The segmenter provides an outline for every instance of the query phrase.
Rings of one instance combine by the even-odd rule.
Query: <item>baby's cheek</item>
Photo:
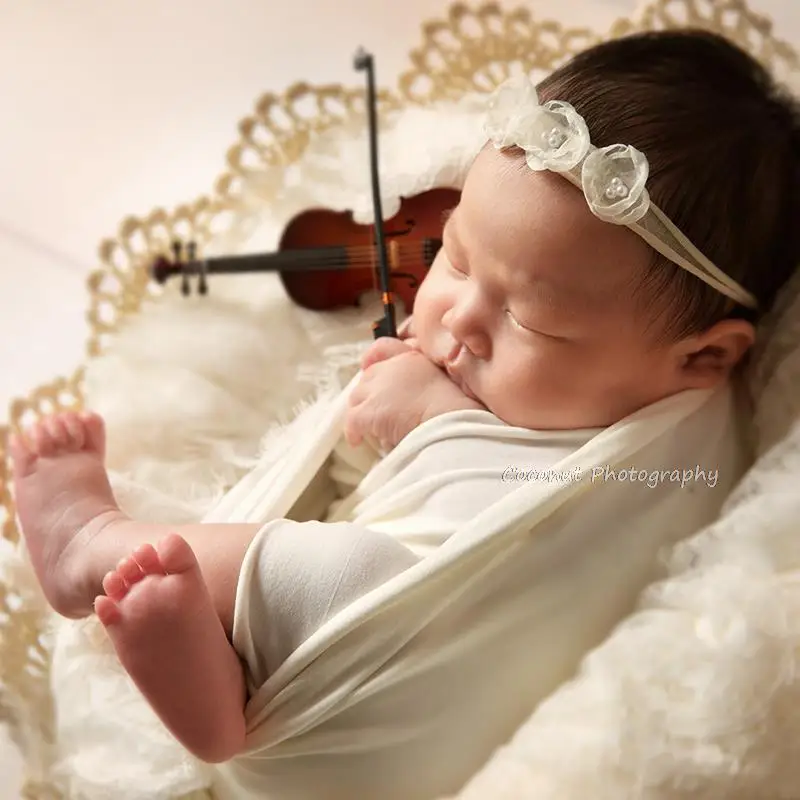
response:
[[[421,350],[428,358],[436,362],[448,352],[450,347],[445,345],[453,340],[441,323],[441,319],[446,310],[446,304],[430,302],[419,308],[415,302],[414,319],[414,337],[417,349]]]
[[[528,357],[523,361],[515,363],[507,371],[505,383],[508,398],[512,403],[516,398],[525,403],[546,404],[559,402],[570,390],[574,390],[576,381],[580,379],[569,367],[563,358],[559,358],[545,347],[528,353]]]

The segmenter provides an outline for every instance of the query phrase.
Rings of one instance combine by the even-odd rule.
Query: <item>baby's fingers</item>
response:
[[[365,408],[363,404],[359,404],[350,408],[346,415],[343,427],[343,431],[345,439],[348,445],[352,447],[356,447],[360,445],[363,440],[364,436],[368,431],[365,428]]]
[[[409,316],[400,326],[397,331],[398,338],[401,340],[406,340],[409,338],[413,337],[413,316]]]
[[[381,337],[374,342],[364,354],[361,361],[361,369],[365,370],[376,363],[387,360],[401,354],[408,352],[409,348],[408,344],[396,338],[390,337]]]

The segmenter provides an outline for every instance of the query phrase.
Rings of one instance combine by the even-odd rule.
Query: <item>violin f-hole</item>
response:
[[[408,287],[413,290],[418,288],[420,284],[418,278],[414,275],[410,273],[404,272],[398,272],[392,271],[392,278],[402,279],[406,279],[408,282]]]
[[[405,229],[397,231],[386,232],[385,234],[386,238],[391,237],[405,236],[411,233],[416,225],[415,220],[406,220],[406,225],[410,226]]]

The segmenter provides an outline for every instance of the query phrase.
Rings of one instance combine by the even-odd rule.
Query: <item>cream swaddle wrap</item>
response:
[[[262,521],[266,524],[245,556],[238,588],[234,643],[244,663],[251,695],[246,710],[248,737],[245,753],[218,770],[214,788],[220,797],[416,800],[456,791],[514,731],[540,701],[573,674],[581,659],[630,611],[640,590],[656,576],[658,550],[711,522],[745,467],[732,390],[690,391],[659,402],[602,431],[553,467],[563,474],[580,472],[580,480],[523,482],[468,521],[423,559],[412,553],[396,530],[383,537],[362,562],[349,565],[353,575],[365,578],[366,594],[312,613],[323,621],[294,642],[286,634],[305,609],[307,590],[297,578],[283,587],[261,586],[260,591],[289,597],[296,586],[290,619],[268,618],[276,606],[254,600],[275,530],[284,538],[294,533],[308,542],[309,575],[320,574],[332,542],[363,537],[366,528],[358,522],[289,522],[284,519],[314,481],[339,440],[348,395],[357,378],[340,395],[316,405],[289,426],[258,467],[223,499],[206,521]],[[477,465],[489,422],[461,411],[426,423],[399,444],[393,454],[399,460],[438,441],[474,438]],[[374,519],[392,520],[403,503],[402,492],[381,494],[381,471],[389,457],[366,479],[375,483],[363,506]],[[286,650],[282,663],[266,664],[259,643],[270,639],[274,648]],[[632,469],[647,480],[622,480],[621,470]]]

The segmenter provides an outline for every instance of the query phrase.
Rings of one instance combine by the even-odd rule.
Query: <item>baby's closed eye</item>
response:
[[[538,336],[557,342],[564,342],[569,341],[565,337],[547,333],[540,329],[528,326],[519,321],[510,309],[505,309],[505,313],[515,328],[526,334]]]
[[[468,278],[469,276],[468,272],[451,259],[447,258],[447,262],[452,272],[456,273],[459,277]]]

